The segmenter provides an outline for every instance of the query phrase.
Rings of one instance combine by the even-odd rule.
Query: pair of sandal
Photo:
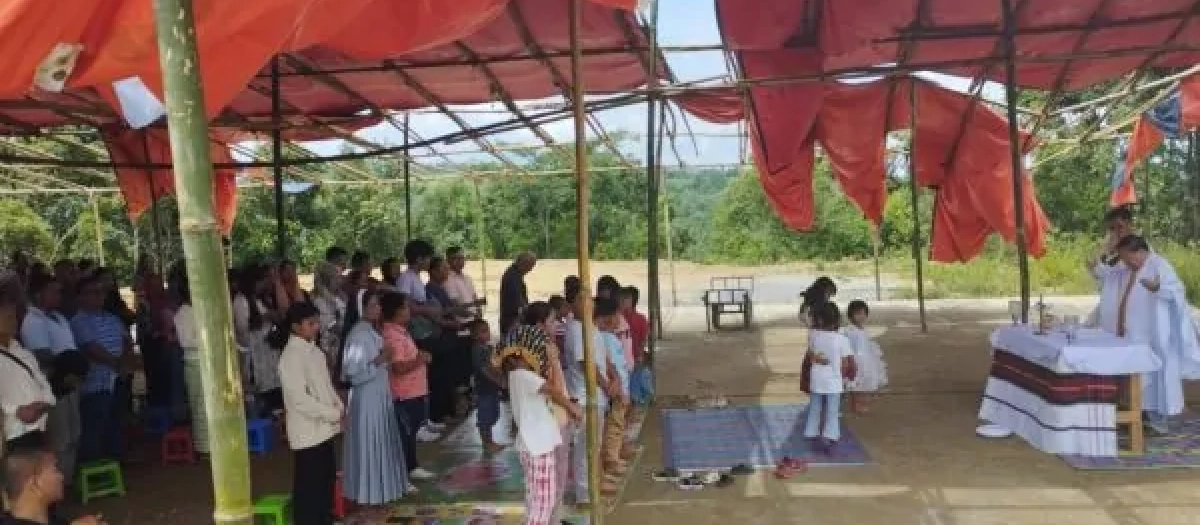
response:
[[[807,463],[798,459],[789,457],[783,457],[777,464],[774,474],[777,479],[790,479],[796,475],[805,473],[808,468]]]

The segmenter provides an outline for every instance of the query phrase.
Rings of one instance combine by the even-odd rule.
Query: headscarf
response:
[[[548,336],[540,327],[527,325],[519,325],[507,333],[501,341],[492,357],[492,365],[497,368],[501,368],[504,361],[510,357],[516,356],[522,359],[533,370],[543,377],[547,376],[548,360],[547,349],[549,342]]]

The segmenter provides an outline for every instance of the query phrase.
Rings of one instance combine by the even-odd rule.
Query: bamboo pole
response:
[[[411,184],[411,158],[407,155],[410,141],[410,114],[406,112],[404,118],[404,136],[403,141],[405,154],[402,167],[404,190],[404,203],[406,234],[406,242],[412,241]],[[476,191],[478,192],[477,184]]]
[[[652,356],[657,348],[657,341],[662,335],[662,326],[660,302],[659,261],[659,245],[660,229],[659,224],[660,188],[656,142],[657,122],[656,116],[657,98],[652,91],[647,99],[646,171],[647,175],[646,209],[647,213],[647,297],[650,331],[647,343],[647,349]],[[647,61],[648,66],[647,87],[657,86],[657,40],[655,30],[656,26],[657,2],[650,0],[650,12],[648,37],[651,51]]]
[[[1003,14],[1005,51],[1007,116],[1008,120],[1008,133],[1010,145],[1010,157],[1012,173],[1012,191],[1015,227],[1015,241],[1017,248],[1020,279],[1021,321],[1027,324],[1030,302],[1030,278],[1025,226],[1024,208],[1023,161],[1019,143],[1018,116],[1015,106],[1017,102],[1016,65],[1016,19],[1011,0],[1000,0]]]
[[[880,225],[872,225],[872,231],[871,229],[873,250],[874,276],[876,301],[882,301],[881,271],[880,250],[881,240]]]
[[[218,525],[253,525],[253,520],[243,395],[232,334],[231,305],[212,191],[213,170],[209,150],[209,138],[197,51],[195,25],[191,0],[155,0],[154,5],[160,64],[163,72],[168,125],[180,217],[180,227],[198,336],[198,351],[202,352],[201,373],[211,455],[211,466],[215,506],[212,522]]]
[[[472,179],[475,208],[476,229],[478,233],[478,246],[481,271],[482,297],[486,298],[488,293],[487,280],[487,261],[490,255],[488,248],[486,229],[485,216],[483,208],[483,203],[478,179]]]
[[[102,221],[98,199],[93,193],[90,198],[94,223],[95,236],[96,240],[97,259],[100,266],[105,266],[105,252],[103,240],[104,234],[104,229]],[[136,233],[137,229],[135,226],[134,230]]]
[[[282,102],[280,86],[280,57],[274,56],[271,62],[270,77],[271,119],[272,123],[271,138],[272,154],[271,159],[274,187],[274,199],[277,231],[276,243],[277,257],[279,261],[287,260],[287,234],[285,214],[284,173],[283,161],[282,120]]]
[[[600,423],[597,400],[598,389],[594,340],[593,304],[589,299],[591,295],[591,277],[589,235],[590,196],[587,149],[586,124],[582,63],[582,46],[580,39],[582,11],[581,0],[569,0],[570,19],[569,30],[571,52],[572,105],[574,122],[577,220],[577,254],[578,272],[582,285],[582,292],[586,294],[583,301],[582,316],[586,403],[585,424],[588,465],[588,484],[591,525],[602,525],[604,518],[602,496],[600,490],[603,475],[599,457],[600,439]]]
[[[924,271],[922,251],[922,236],[920,224],[919,201],[919,193],[920,189],[917,179],[916,144],[918,105],[918,81],[914,76],[910,81],[910,124],[908,160],[909,164],[909,181],[911,205],[913,213],[912,254],[914,259],[920,324],[922,333],[928,332],[927,316],[924,286]],[[875,263],[878,264],[878,256]]]

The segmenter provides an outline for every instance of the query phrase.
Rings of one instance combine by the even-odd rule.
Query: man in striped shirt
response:
[[[127,327],[121,319],[103,308],[108,286],[101,280],[93,277],[82,281],[79,288],[79,310],[70,322],[79,348],[92,364],[81,388],[80,411],[81,418],[80,461],[100,459],[119,459],[122,450],[120,435],[121,426],[127,407],[123,401],[128,385],[120,388],[120,375],[130,373],[133,344]]]

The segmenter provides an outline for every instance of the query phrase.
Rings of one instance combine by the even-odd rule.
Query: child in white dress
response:
[[[804,437],[818,441],[817,447],[828,454],[840,439],[840,402],[844,387],[843,371],[851,364],[853,351],[847,338],[839,332],[840,312],[835,303],[827,302],[811,308],[811,318],[814,324],[810,334],[810,340],[811,366],[808,373],[808,383],[810,395],[810,402],[804,429]]]
[[[879,345],[871,339],[865,327],[869,314],[869,307],[864,301],[854,300],[847,306],[847,314],[850,323],[842,330],[850,343],[856,367],[854,378],[847,383],[850,409],[856,413],[861,414],[868,412],[868,401],[871,393],[879,391],[888,384],[887,368]]]

